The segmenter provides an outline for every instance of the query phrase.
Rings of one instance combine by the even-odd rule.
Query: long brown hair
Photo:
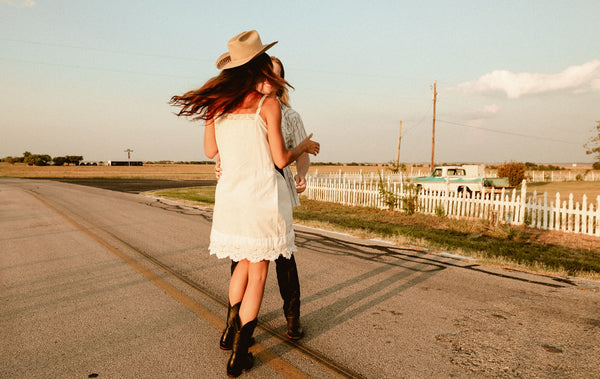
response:
[[[284,86],[276,91],[276,95],[282,103],[288,107],[290,107],[288,88]],[[271,60],[279,65],[281,69],[280,76],[283,79],[285,79],[285,72],[284,67],[280,59],[274,56],[271,56]]]
[[[273,73],[271,59],[267,54],[263,53],[242,66],[224,70],[217,76],[210,79],[199,89],[188,92],[180,96],[173,96],[168,103],[181,108],[177,115],[189,117],[193,120],[211,120],[231,111],[241,104],[248,93],[255,91],[258,83],[268,80],[277,91],[291,85],[282,78]]]

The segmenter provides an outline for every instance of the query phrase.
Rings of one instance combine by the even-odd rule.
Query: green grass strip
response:
[[[542,265],[549,269],[564,270],[572,276],[580,272],[593,272],[600,273],[600,252],[530,241],[533,232],[525,228],[504,226],[493,228],[481,221],[464,221],[441,219],[434,216],[420,215],[407,216],[400,213],[368,208],[352,207],[303,199],[301,207],[295,208],[294,215],[296,220],[324,222],[347,229],[370,232],[382,237],[406,236],[412,239],[426,241],[430,247],[452,252],[458,250],[465,253],[474,253],[490,258],[501,258],[528,266]]]

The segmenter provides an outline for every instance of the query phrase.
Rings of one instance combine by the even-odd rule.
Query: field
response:
[[[600,182],[590,182],[573,181],[569,182],[539,183],[529,183],[527,189],[528,196],[532,195],[534,191],[537,191],[538,199],[543,199],[543,193],[548,192],[548,201],[555,201],[556,193],[560,193],[561,203],[569,200],[569,194],[573,194],[574,202],[581,202],[583,198],[583,194],[587,196],[587,203],[597,204],[597,197],[600,196]]]
[[[190,180],[199,180],[214,179],[214,165],[196,164],[150,164],[142,166],[43,166],[30,166],[21,163],[11,164],[0,162],[0,177],[43,178],[120,178]]]

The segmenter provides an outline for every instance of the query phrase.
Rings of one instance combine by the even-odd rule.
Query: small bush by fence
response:
[[[591,235],[600,237],[600,196],[596,197],[595,205],[584,196],[581,204],[574,202],[571,194],[568,200],[561,200],[559,193],[554,200],[549,200],[546,192],[540,197],[535,191],[532,197],[526,198],[526,184],[524,180],[520,190],[502,191],[498,193],[487,193],[470,196],[468,194],[444,191],[420,191],[416,197],[416,211],[420,213],[439,215],[457,219],[481,219],[496,223],[515,225],[524,225],[546,230],[554,230]],[[340,203],[345,205],[373,207],[381,209],[389,209],[390,200],[381,194],[382,186],[389,196],[395,196],[400,202],[415,194],[401,182],[385,181],[381,186],[379,180],[361,181],[315,176],[307,178],[307,188],[305,195],[310,199]]]

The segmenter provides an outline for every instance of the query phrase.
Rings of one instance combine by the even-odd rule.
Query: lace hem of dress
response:
[[[221,233],[213,229],[211,232],[209,251],[211,255],[216,255],[219,259],[229,258],[235,261],[239,261],[245,259],[254,263],[266,260],[276,260],[279,256],[283,256],[288,259],[291,258],[292,254],[298,250],[294,243],[295,235],[293,230],[285,236],[277,238],[260,239],[238,236],[234,236]]]

